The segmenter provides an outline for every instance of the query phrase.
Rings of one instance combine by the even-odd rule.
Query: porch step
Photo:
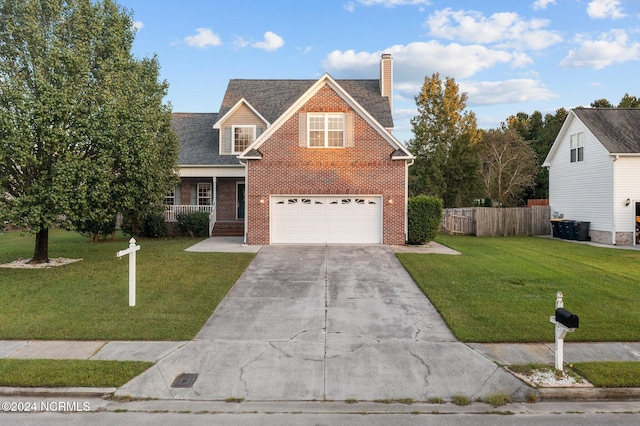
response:
[[[217,221],[214,226],[211,237],[222,236],[242,236],[244,233],[244,222],[240,221]]]

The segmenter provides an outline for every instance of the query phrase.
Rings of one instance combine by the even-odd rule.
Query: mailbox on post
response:
[[[569,311],[564,308],[562,292],[557,292],[556,307],[555,316],[550,316],[550,322],[555,325],[555,366],[556,370],[563,371],[563,343],[567,333],[575,331],[579,326],[579,320],[578,316]]]
[[[579,328],[579,320],[578,316],[563,308],[557,308],[556,311],[555,319],[557,323],[564,325],[567,329],[575,329]]]

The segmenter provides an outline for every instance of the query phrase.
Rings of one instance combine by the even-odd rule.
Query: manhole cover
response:
[[[173,388],[191,388],[194,384],[199,374],[191,373],[184,373],[177,376],[174,380],[171,386]]]

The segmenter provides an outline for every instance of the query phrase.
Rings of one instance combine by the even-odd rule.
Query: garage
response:
[[[380,244],[382,240],[382,196],[326,196],[322,195],[294,196],[272,196],[270,201],[271,221],[271,244],[310,244],[325,243]]]

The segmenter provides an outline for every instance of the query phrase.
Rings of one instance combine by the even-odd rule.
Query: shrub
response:
[[[423,244],[434,239],[438,232],[442,218],[442,213],[443,203],[440,198],[422,195],[414,197],[408,199],[408,244]]]
[[[186,214],[181,214],[177,216],[177,222],[176,227],[177,231],[188,235],[192,237],[208,237],[209,229],[209,214],[206,212],[194,212]]]
[[[143,222],[140,229],[140,236],[145,237],[155,238],[159,238],[167,236],[168,232],[167,226],[165,222],[164,218],[162,214],[158,212],[151,212],[144,217]]]

